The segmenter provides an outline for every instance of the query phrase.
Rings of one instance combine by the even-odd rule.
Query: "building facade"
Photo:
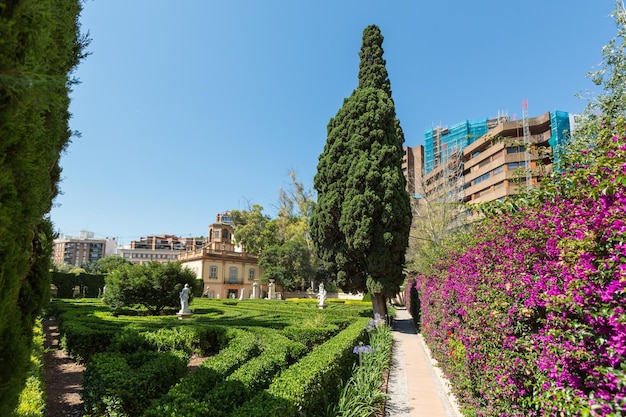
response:
[[[79,236],[75,237],[62,235],[58,238],[54,240],[53,261],[57,265],[66,264],[78,267],[84,264],[94,262],[106,255],[107,251],[107,243],[111,239],[96,239],[93,232],[85,231],[81,231]]]
[[[424,167],[423,160],[424,162],[424,146],[419,145],[414,147],[403,147],[404,153],[402,164],[402,171],[406,181],[406,189],[410,196],[417,196],[422,193],[421,188],[421,182],[423,177]]]
[[[154,261],[162,263],[174,262],[178,260],[181,251],[197,249],[202,248],[203,242],[203,238],[183,238],[173,235],[156,235],[152,236],[142,237],[138,240],[132,241],[128,247],[121,248],[117,251],[119,255],[135,264],[146,264]]]
[[[537,186],[541,178],[550,172],[559,148],[566,140],[570,129],[569,114],[565,112],[548,112],[542,115],[525,120],[503,121],[463,150],[464,202],[479,203],[496,200],[520,193],[524,189]],[[527,134],[523,133],[527,128]]]
[[[537,117],[511,121],[507,115],[500,115],[496,118],[462,122],[449,129],[445,127],[438,127],[425,133],[424,175],[423,179],[424,195],[440,201],[479,203],[496,200],[519,193],[524,188],[536,186],[541,177],[549,171],[558,155],[556,151],[566,140],[571,129],[570,116],[568,112],[556,111],[546,113]]]
[[[264,298],[271,293],[274,294],[273,287],[263,286],[258,282],[262,272],[258,265],[258,257],[245,253],[236,247],[233,240],[234,226],[228,213],[217,214],[216,222],[210,225],[208,238],[204,242],[201,248],[188,250],[181,252],[179,258],[182,264],[195,272],[197,277],[203,281],[203,296],[211,298]]]

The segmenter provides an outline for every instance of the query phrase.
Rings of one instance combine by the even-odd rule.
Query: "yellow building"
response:
[[[234,226],[228,212],[217,215],[216,222],[209,226],[209,234],[201,249],[187,250],[180,253],[179,258],[183,266],[193,270],[204,285],[203,296],[211,298],[276,298],[276,293],[272,287],[267,285],[261,285],[258,280],[262,272],[258,265],[258,257],[243,252],[236,247],[233,241]]]

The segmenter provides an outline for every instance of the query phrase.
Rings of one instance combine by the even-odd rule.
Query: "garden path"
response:
[[[448,382],[443,376],[436,363],[430,356],[430,352],[421,335],[417,333],[409,313],[403,308],[397,308],[393,331],[394,346],[392,364],[390,371],[387,391],[390,396],[385,408],[385,417],[461,417],[456,401],[450,391]]]
[[[46,417],[78,417],[84,414],[83,402],[80,396],[82,374],[85,369],[84,365],[67,356],[60,347],[58,325],[54,319],[45,319],[42,324],[45,336],[44,343],[44,369],[46,385]]]

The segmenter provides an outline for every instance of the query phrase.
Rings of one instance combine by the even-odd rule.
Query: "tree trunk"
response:
[[[386,298],[381,292],[376,294],[371,294],[372,306],[374,316],[377,312],[380,316],[380,318],[386,321],[387,317],[387,309]]]

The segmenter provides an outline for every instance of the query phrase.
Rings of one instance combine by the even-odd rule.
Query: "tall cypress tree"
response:
[[[47,299],[50,283],[50,261],[52,245],[52,224],[45,216],[50,210],[61,172],[58,161],[72,134],[69,128],[69,96],[72,80],[69,75],[83,56],[82,50],[88,41],[79,34],[78,18],[81,8],[81,0],[0,0],[0,416],[11,415],[25,381],[25,370],[30,356],[33,324]]]
[[[337,276],[337,282],[344,291],[364,291],[371,294],[374,312],[386,316],[386,298],[396,295],[404,279],[403,268],[411,222],[411,214],[409,196],[405,189],[405,180],[401,168],[404,137],[396,114],[382,48],[383,37],[378,26],[371,25],[364,29],[360,58],[358,86],[329,123],[327,129],[327,142],[319,159],[317,173],[314,179],[314,187],[318,193],[318,201],[311,219],[311,232],[317,253],[329,271]]]

